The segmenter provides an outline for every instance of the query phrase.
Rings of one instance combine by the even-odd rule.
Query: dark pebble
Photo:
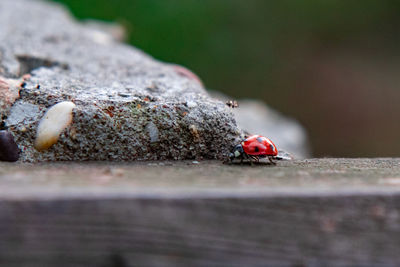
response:
[[[0,133],[0,161],[4,161],[13,162],[17,161],[19,158],[19,149],[16,143],[15,143],[13,135],[9,132],[5,130],[1,130]]]

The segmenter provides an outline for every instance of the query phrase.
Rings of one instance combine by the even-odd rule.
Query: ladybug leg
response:
[[[243,153],[242,156],[242,163],[244,159],[245,159],[250,162],[251,166],[253,164],[252,160],[251,156],[252,158],[252,156],[245,153]]]
[[[245,154],[241,154],[240,161],[241,166],[243,163],[244,157],[245,159]]]
[[[276,165],[276,162],[273,161],[273,157],[272,156],[268,156],[269,161],[273,164]]]
[[[252,166],[253,164],[252,165],[253,161],[257,163],[259,162],[259,157],[258,156],[254,156],[253,155],[249,156],[249,158]]]
[[[259,157],[257,156],[252,156],[254,155],[250,156],[250,158],[256,162],[259,162]]]

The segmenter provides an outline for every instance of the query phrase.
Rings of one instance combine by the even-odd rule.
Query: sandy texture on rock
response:
[[[169,159],[222,158],[240,138],[241,132],[238,128],[231,112],[222,102],[211,99],[200,83],[189,75],[183,75],[172,65],[157,61],[133,47],[119,43],[110,34],[74,21],[64,8],[49,2],[25,0],[1,0],[0,5],[0,77],[18,79],[25,74],[30,74],[29,78],[23,83],[14,106],[8,105],[0,108],[2,113],[7,114],[2,127],[12,131],[21,152],[21,161],[88,160],[109,160],[124,161],[128,160]],[[71,101],[76,105],[70,130],[62,133],[57,143],[44,152],[37,152],[33,146],[35,136],[40,118],[49,107],[62,101]],[[192,127],[196,128],[195,135]]]

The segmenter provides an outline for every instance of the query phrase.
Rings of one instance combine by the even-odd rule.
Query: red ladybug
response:
[[[253,160],[258,162],[260,157],[267,157],[271,163],[276,164],[273,160],[277,157],[278,151],[274,143],[269,139],[263,136],[257,135],[252,135],[233,148],[232,153],[228,154],[231,162],[236,158],[240,159],[242,164],[243,159],[249,159],[251,164]]]

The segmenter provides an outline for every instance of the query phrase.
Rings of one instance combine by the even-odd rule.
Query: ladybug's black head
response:
[[[232,151],[229,155],[229,157],[231,161],[235,158],[241,157],[242,156],[244,152],[243,148],[241,144],[239,144],[235,146]]]

